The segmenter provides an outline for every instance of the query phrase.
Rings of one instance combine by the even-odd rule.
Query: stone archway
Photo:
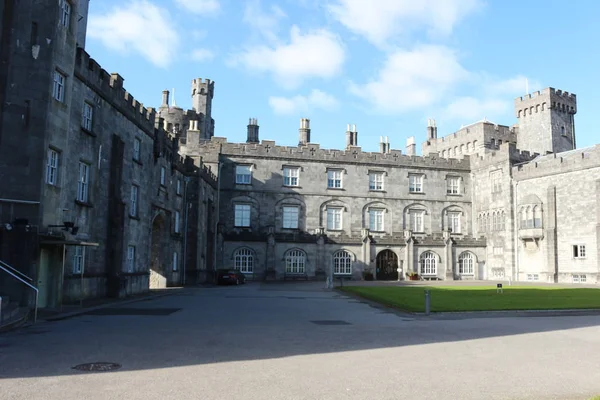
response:
[[[377,256],[376,260],[377,272],[376,276],[377,280],[398,280],[398,256],[391,250],[387,249],[380,252]]]
[[[149,285],[150,289],[166,288],[167,286],[166,267],[165,269],[164,239],[167,234],[165,227],[166,227],[166,222],[163,214],[158,214],[154,219],[152,224],[150,268]]]

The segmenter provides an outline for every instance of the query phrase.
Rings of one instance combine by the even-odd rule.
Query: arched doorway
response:
[[[382,250],[377,256],[376,262],[377,270],[376,276],[377,280],[398,280],[398,257],[393,251],[389,250]]]
[[[165,247],[163,241],[166,236],[165,229],[165,219],[163,215],[159,214],[154,219],[152,226],[151,256],[150,263],[150,270],[149,285],[150,289],[167,288],[167,280],[164,259],[164,251]]]

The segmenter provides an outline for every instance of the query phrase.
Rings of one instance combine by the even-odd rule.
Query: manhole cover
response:
[[[311,322],[318,325],[351,325],[350,323],[345,321],[339,320],[318,320],[314,321],[309,321]]]
[[[72,369],[83,371],[98,372],[103,372],[115,370],[121,368],[121,364],[106,362],[97,362],[95,363],[88,363],[76,365]]]

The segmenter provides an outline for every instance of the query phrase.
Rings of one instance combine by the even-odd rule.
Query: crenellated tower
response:
[[[576,95],[549,87],[543,90],[515,99],[515,112],[518,119],[518,128],[517,141],[519,149],[542,154],[549,152],[557,153],[571,150],[576,148],[574,116],[577,111]]]
[[[199,121],[200,137],[201,140],[209,140],[214,134],[214,121],[212,118],[212,101],[214,94],[214,82],[209,79],[204,80],[200,78],[193,79],[191,87],[192,105],[193,110],[201,116],[201,120]]]

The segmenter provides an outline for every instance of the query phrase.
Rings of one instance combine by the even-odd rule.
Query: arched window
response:
[[[299,273],[297,274],[305,273],[305,261],[306,257],[304,252],[300,250],[292,250],[287,253],[285,258],[286,264],[286,273],[292,274]]]
[[[442,159],[443,158],[446,158],[446,150],[443,150],[441,154]]]
[[[467,154],[468,153],[472,152],[471,151],[471,142],[467,142],[466,147]]]
[[[253,273],[254,257],[253,253],[250,249],[244,248],[236,251],[234,255],[234,268],[239,271],[243,273]]]
[[[482,224],[483,226],[482,232],[486,232],[488,229],[488,221],[487,214],[483,214],[482,220]]]
[[[334,273],[339,275],[344,274],[352,274],[352,257],[350,253],[344,250],[340,250],[334,254],[333,258],[334,264]]]
[[[422,254],[420,258],[420,275],[427,276],[433,275],[437,275],[437,256],[432,252],[429,251]]]
[[[475,259],[472,253],[468,252],[463,252],[459,257],[458,263],[459,265],[459,275],[474,275],[474,267]]]
[[[460,152],[463,154],[465,154],[465,146],[463,143],[460,147]]]

